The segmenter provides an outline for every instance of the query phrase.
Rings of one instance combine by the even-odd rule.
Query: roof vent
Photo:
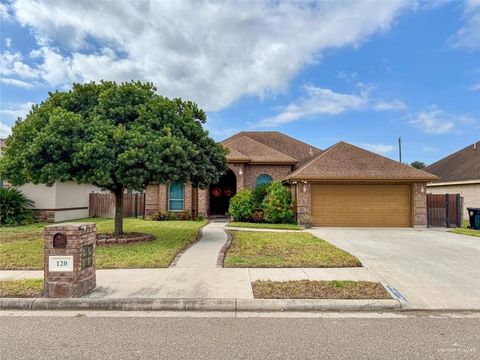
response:
[[[473,147],[474,150],[477,150],[477,142],[474,142]]]
[[[310,146],[309,151],[310,156],[313,156],[314,154],[312,149]]]

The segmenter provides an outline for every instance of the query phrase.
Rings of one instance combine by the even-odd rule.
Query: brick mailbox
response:
[[[50,225],[45,227],[44,232],[45,245],[44,246],[44,274],[45,282],[44,293],[46,297],[57,298],[80,297],[86,294],[96,287],[95,259],[96,241],[96,223],[61,223],[63,224]]]

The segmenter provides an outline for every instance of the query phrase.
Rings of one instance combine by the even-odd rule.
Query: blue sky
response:
[[[214,138],[220,140],[240,130],[279,130],[322,149],[343,140],[396,159],[398,137],[403,137],[403,161],[421,160],[429,164],[480,139],[480,0],[461,2],[286,2],[230,2],[226,3],[172,2],[78,2],[2,1],[0,7],[1,21],[0,80],[0,137],[8,136],[17,116],[24,116],[31,105],[45,99],[49,91],[68,89],[71,83],[103,79],[122,81],[135,80],[152,81],[162,95],[194,100],[209,113],[207,127]]]

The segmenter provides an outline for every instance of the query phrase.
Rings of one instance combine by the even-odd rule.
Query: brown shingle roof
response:
[[[294,164],[298,161],[285,154],[246,136],[243,136],[227,144],[223,144],[229,149],[234,150],[247,157],[252,163]]]
[[[426,167],[425,170],[440,177],[439,182],[448,182],[461,181],[476,180],[480,179],[480,142],[476,142],[476,150],[474,145],[470,145]]]
[[[228,144],[244,136],[248,137],[281,152],[298,161],[295,167],[299,167],[303,164],[322,152],[321,150],[313,146],[300,141],[282,133],[277,131],[244,131],[234,135],[229,138],[221,142],[224,144]]]
[[[228,153],[226,157],[227,161],[232,162],[249,162],[250,159],[246,156],[242,154],[236,150],[225,145],[224,146],[228,149]]]
[[[414,168],[360,148],[344,142],[339,142],[326,150],[315,158],[286,177],[287,180],[396,180],[415,180],[430,181],[436,179],[436,176]]]

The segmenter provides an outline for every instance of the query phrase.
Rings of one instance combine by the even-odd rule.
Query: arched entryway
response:
[[[224,216],[227,214],[229,205],[230,198],[234,196],[236,192],[237,183],[235,174],[232,170],[228,169],[226,173],[220,178],[219,182],[215,184],[210,186],[209,193],[209,201],[210,207],[209,211],[210,215],[215,216]]]

